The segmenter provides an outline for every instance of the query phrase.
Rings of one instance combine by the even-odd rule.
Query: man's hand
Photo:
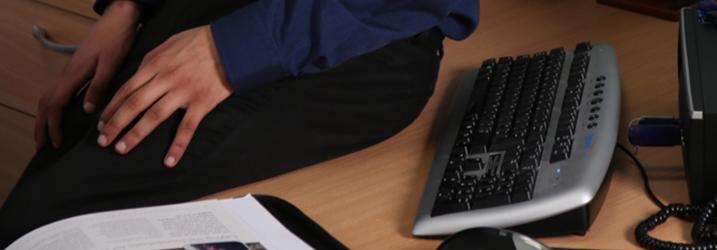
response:
[[[131,150],[161,123],[177,110],[181,108],[186,110],[171,146],[164,159],[164,164],[168,167],[175,166],[184,153],[200,121],[219,103],[233,92],[227,81],[215,47],[209,26],[202,26],[176,34],[145,56],[136,74],[119,89],[102,114],[98,126],[99,131],[98,144],[105,147],[111,144],[125,127],[142,112],[147,110],[134,127],[114,144],[115,151],[124,155]]]
[[[48,131],[53,147],[58,148],[62,142],[62,131],[61,126],[64,109],[74,94],[90,79],[83,107],[86,112],[90,113],[96,110],[111,79],[114,75],[119,65],[126,55],[134,39],[140,14],[139,6],[134,1],[123,1],[115,0],[107,7],[104,14],[93,27],[88,36],[84,39],[79,48],[65,66],[60,77],[56,79],[53,85],[40,99],[35,126],[35,139],[38,149],[45,145]]]

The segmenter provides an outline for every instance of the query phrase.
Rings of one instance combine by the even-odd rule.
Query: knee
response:
[[[18,211],[15,209],[8,209],[6,205],[0,212],[0,249],[4,249],[10,245],[14,241],[19,238],[26,233],[30,231],[35,227],[32,216],[26,213],[22,212],[22,210]]]
[[[48,197],[47,193],[38,192],[40,190],[30,189],[25,185],[17,185],[10,196],[0,210],[0,249],[3,249],[23,235],[31,231],[52,221],[55,214],[59,210],[55,207],[51,206],[52,197]]]

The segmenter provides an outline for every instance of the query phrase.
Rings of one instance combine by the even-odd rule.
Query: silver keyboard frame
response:
[[[483,226],[504,228],[523,224],[551,217],[586,205],[595,197],[607,173],[616,143],[619,123],[620,103],[620,86],[617,61],[614,50],[611,46],[604,44],[596,44],[590,51],[590,60],[585,82],[571,155],[569,159],[551,164],[549,161],[567,82],[567,78],[573,57],[573,52],[567,50],[549,127],[537,176],[532,200],[495,207],[458,212],[431,217],[431,213],[437,193],[471,93],[478,70],[467,73],[457,89],[450,107],[446,129],[436,153],[420,203],[412,233],[417,236],[446,235],[470,228]],[[592,106],[597,76],[605,76],[601,103]],[[587,128],[591,107],[599,106],[597,127]]]

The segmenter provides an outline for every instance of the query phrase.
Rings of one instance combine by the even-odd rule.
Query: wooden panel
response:
[[[95,0],[37,0],[35,1],[43,2],[61,9],[78,14],[93,19],[98,19],[99,17],[92,9]]]
[[[33,128],[34,119],[33,118],[0,105],[0,139],[0,168],[0,205],[4,202],[11,189],[14,185],[27,164],[34,153]]]
[[[681,8],[695,3],[697,0],[597,0],[599,3],[609,5],[628,10],[665,19],[672,21],[679,21]]]
[[[36,102],[48,86],[51,80],[56,77],[70,56],[48,50],[32,37],[31,30],[32,26],[36,24],[46,29],[49,36],[57,42],[78,44],[87,32],[92,24],[91,20],[41,3],[25,0],[2,0],[0,4],[0,56],[0,103],[34,114],[36,110]]]
[[[446,57],[443,61],[435,94],[418,119],[398,135],[365,150],[274,178],[226,191],[209,197],[234,197],[250,192],[276,195],[291,201],[348,246],[357,249],[435,249],[442,240],[411,237],[411,230],[418,204],[437,143],[434,130],[444,114],[442,109],[456,86],[451,81],[458,78],[465,70],[478,67],[485,58],[530,53],[561,46],[570,47],[581,41],[604,42],[614,46],[617,53],[622,84],[622,101],[620,139],[625,144],[625,127],[629,120],[642,114],[677,115],[676,46],[677,23],[670,22],[597,4],[593,1],[553,0],[549,1],[483,0],[481,4],[481,22],[477,32],[463,42],[446,41]],[[657,210],[645,196],[639,175],[627,157],[617,150],[612,165],[615,170],[605,203],[590,231],[584,237],[572,236],[538,239],[552,246],[609,249],[639,249],[633,237],[633,231],[638,222]],[[679,148],[641,150],[639,156],[647,166],[657,194],[666,202],[683,202],[687,200]],[[676,241],[689,240],[689,228],[684,224],[672,221],[652,234]]]

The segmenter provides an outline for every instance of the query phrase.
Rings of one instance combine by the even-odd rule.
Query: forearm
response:
[[[132,0],[114,0],[104,9],[103,16],[107,16],[111,15],[115,18],[119,18],[126,19],[126,22],[137,24],[140,19],[142,8],[138,3]]]
[[[136,12],[138,20],[142,20],[153,14],[163,3],[163,0],[97,0],[92,8],[99,14],[104,15],[110,6],[120,6],[124,9],[132,9]]]

